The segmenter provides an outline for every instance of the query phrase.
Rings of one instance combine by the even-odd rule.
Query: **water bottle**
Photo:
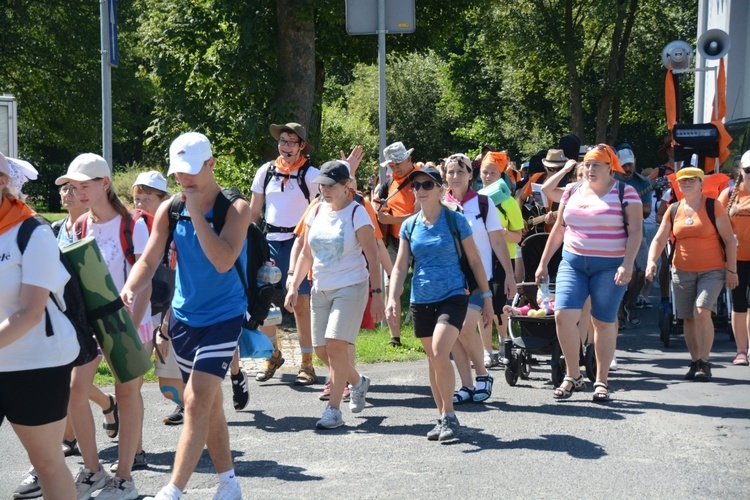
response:
[[[282,274],[280,269],[276,266],[275,262],[271,260],[266,262],[259,268],[258,273],[257,280],[259,285],[268,284],[273,284],[278,283],[281,279]]]

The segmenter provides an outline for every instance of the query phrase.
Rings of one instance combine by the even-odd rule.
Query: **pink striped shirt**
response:
[[[622,206],[619,199],[617,181],[613,185],[609,192],[601,198],[594,196],[583,198],[580,187],[571,195],[571,188],[576,184],[569,184],[566,188],[561,201],[565,206],[563,218],[566,228],[564,235],[564,249],[578,255],[594,257],[624,257],[627,237],[624,227]],[[641,205],[642,202],[633,186],[625,185],[623,203]],[[641,220],[627,222],[631,224],[641,224]]]

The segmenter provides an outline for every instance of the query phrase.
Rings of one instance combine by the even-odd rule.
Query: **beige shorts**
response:
[[[395,265],[398,252],[398,248],[393,245],[387,245],[387,250],[392,264]],[[390,277],[386,274],[384,278],[384,287],[390,287]]]
[[[694,308],[709,309],[716,314],[717,301],[725,286],[725,268],[699,272],[682,271],[672,267],[671,271],[674,288],[674,298],[677,317],[681,319],[689,319],[693,317]]]
[[[355,344],[359,332],[369,293],[369,282],[365,281],[361,283],[329,291],[313,291],[311,295],[311,310],[312,338],[314,347],[326,346],[326,339],[343,340],[351,344]]]
[[[160,378],[165,378],[182,379],[182,375],[175,358],[173,346],[170,343],[168,355],[164,358],[165,363],[161,363],[158,355],[153,348],[153,342],[149,342],[144,344],[149,353],[153,353],[154,359],[154,374]]]

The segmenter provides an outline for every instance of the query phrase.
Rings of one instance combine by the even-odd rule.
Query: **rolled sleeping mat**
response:
[[[80,280],[86,313],[100,346],[117,382],[128,382],[146,373],[151,367],[150,355],[144,348],[133,324],[129,313],[121,299],[99,249],[93,237],[89,237],[78,241],[62,249]]]
[[[491,184],[479,190],[478,193],[487,196],[492,199],[493,204],[497,206],[511,196],[509,187],[504,180],[501,178]]]

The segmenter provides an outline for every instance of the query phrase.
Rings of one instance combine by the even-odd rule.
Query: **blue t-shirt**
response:
[[[174,240],[177,251],[177,259],[175,289],[172,305],[175,318],[192,327],[205,327],[240,316],[246,312],[247,306],[246,295],[237,270],[233,267],[224,273],[219,273],[206,256],[201,246],[191,220],[179,220],[174,231]],[[246,240],[238,257],[244,270],[246,265]],[[213,212],[213,207],[205,216],[209,219]],[[183,214],[188,213],[183,209]]]
[[[439,302],[449,297],[457,295],[466,295],[464,275],[460,267],[453,237],[445,214],[448,209],[443,208],[439,219],[431,226],[427,226],[423,223],[421,212],[409,218],[402,226],[400,232],[400,238],[410,240],[410,247],[415,261],[411,287],[410,302],[416,304],[423,304]],[[468,222],[462,214],[456,213],[456,226],[462,240],[471,235],[472,231]],[[408,231],[413,227],[410,236]]]

